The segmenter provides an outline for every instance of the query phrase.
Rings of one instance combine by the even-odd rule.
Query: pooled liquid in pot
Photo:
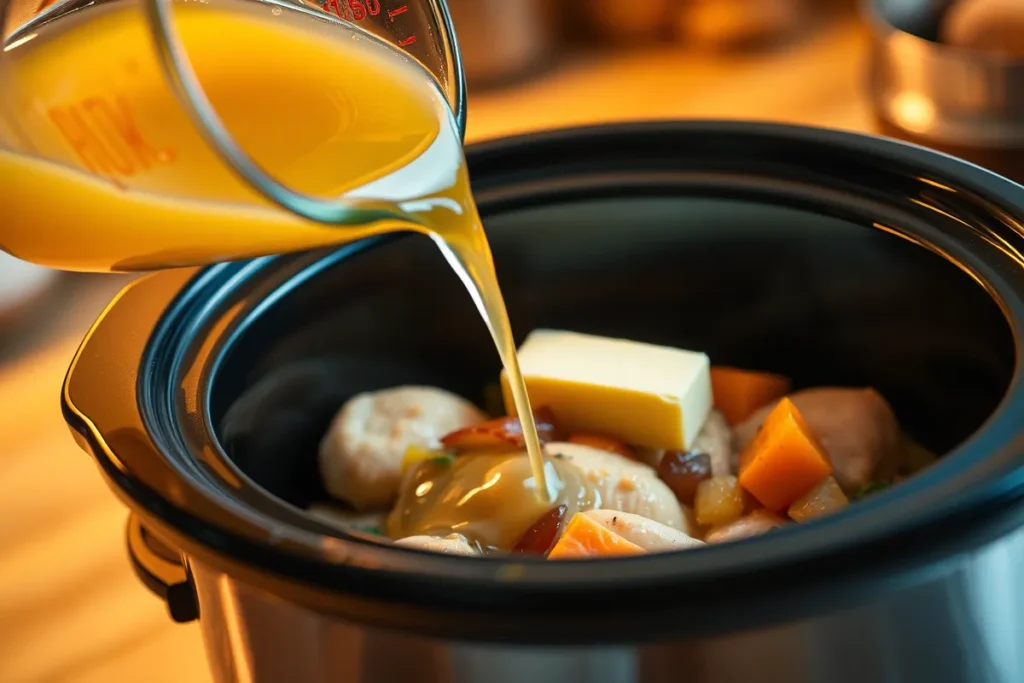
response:
[[[523,430],[537,502],[551,499],[544,462],[489,246],[471,191],[458,128],[447,101],[429,74],[409,56],[349,23],[246,0],[211,0],[202,3],[174,2],[174,22],[201,85],[236,141],[263,169],[294,190],[322,198],[354,196],[388,202],[411,217],[409,222],[383,221],[356,228],[317,224],[277,208],[229,170],[197,131],[167,84],[141,12],[131,3],[96,5],[37,26],[32,33],[15,33],[0,54],[0,81],[4,91],[0,120],[1,246],[17,257],[58,268],[92,271],[137,271],[207,263],[337,244],[383,233],[412,230],[431,236],[466,286],[488,326],[508,376]]]
[[[555,498],[548,503],[536,495],[537,485],[528,461],[521,452],[484,453],[429,460],[418,465],[403,485],[401,494],[388,519],[387,534],[396,539],[412,536],[443,536],[455,532],[485,550],[513,550],[528,531],[554,509],[562,508],[559,515],[566,520],[577,512],[601,507],[600,494],[577,467],[556,457],[545,462],[547,480]]]

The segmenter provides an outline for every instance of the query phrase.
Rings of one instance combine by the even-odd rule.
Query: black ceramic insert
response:
[[[891,235],[830,217],[754,202],[642,196],[642,192],[627,198],[583,200],[502,214],[487,221],[513,326],[520,341],[532,328],[553,327],[706,351],[713,362],[778,372],[794,378],[797,386],[873,386],[891,401],[901,422],[931,450],[949,451],[978,428],[1003,397],[1013,369],[1012,341],[999,307],[975,281],[937,255]],[[356,393],[412,383],[442,386],[483,404],[483,387],[495,382],[501,369],[492,342],[459,282],[429,240],[411,236],[356,254],[284,298],[238,339],[215,381],[211,415],[226,453],[256,484],[300,507],[325,497],[316,468],[317,445],[341,403]]]

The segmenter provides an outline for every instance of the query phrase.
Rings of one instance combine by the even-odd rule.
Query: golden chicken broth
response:
[[[522,452],[468,454],[451,459],[441,458],[419,464],[403,484],[399,499],[387,521],[387,535],[396,539],[412,536],[443,536],[450,533],[458,533],[485,549],[511,550],[530,528],[553,507],[565,505],[564,519],[578,512],[601,507],[600,494],[578,468],[555,457],[545,463],[547,477],[554,494],[554,502],[544,502],[535,493],[537,484],[528,461]]]

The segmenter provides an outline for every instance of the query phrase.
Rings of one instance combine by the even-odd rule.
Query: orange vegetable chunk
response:
[[[627,556],[645,553],[642,548],[603,526],[582,513],[576,513],[570,521],[561,537],[548,555],[548,560],[561,559],[581,559],[595,557]]]
[[[760,430],[741,455],[739,481],[742,487],[751,494],[769,511],[778,512],[787,508],[832,474],[832,468],[823,448],[810,430],[794,404],[787,398],[783,398],[767,417]]]
[[[790,506],[788,512],[791,519],[798,522],[805,523],[824,516],[835,513],[849,505],[849,500],[837,482],[833,477],[828,477],[818,485]]]
[[[721,412],[730,426],[734,426],[747,418],[758,409],[786,395],[790,391],[791,383],[789,379],[774,374],[744,370],[725,366],[715,366],[710,369],[710,374],[714,407]]]

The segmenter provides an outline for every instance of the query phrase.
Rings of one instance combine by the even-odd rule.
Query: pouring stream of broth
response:
[[[387,232],[413,230],[431,236],[466,286],[489,328],[506,371],[525,438],[536,495],[545,503],[553,499],[555,482],[549,481],[490,249],[472,195],[457,126],[444,97],[427,72],[401,52],[349,25],[243,0],[217,0],[213,4],[175,4],[177,28],[207,95],[240,145],[284,184],[318,197],[366,197],[394,202],[418,223],[383,222],[356,228],[316,224],[279,210],[230,172],[202,139],[164,81],[139,10],[126,2],[95,6],[82,17],[71,14],[6,47],[0,66],[0,83],[7,84],[3,106],[9,131],[0,116],[0,139],[17,140],[20,152],[0,146],[0,176],[5,179],[0,247],[17,257],[58,268],[85,271],[135,271],[208,263],[333,245]]]

